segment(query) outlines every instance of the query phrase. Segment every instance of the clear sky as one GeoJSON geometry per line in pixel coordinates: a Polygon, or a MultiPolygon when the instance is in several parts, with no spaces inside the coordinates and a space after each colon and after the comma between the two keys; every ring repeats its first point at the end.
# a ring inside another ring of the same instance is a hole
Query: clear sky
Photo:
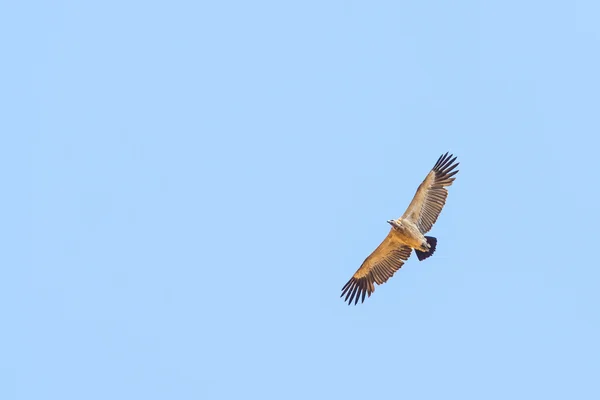
{"type": "Polygon", "coordinates": [[[600,4],[596,1],[267,1],[103,1],[12,2],[2,6],[2,150],[4,258],[1,278],[0,395],[2,399],[498,399],[600,399],[600,299],[598,153],[600,121],[600,4]],[[400,216],[436,159],[448,150],[459,157],[460,171],[432,235],[438,238],[436,255],[420,263],[413,255],[399,272],[361,305],[348,307],[339,296],[342,287],[389,230],[386,220],[400,216]]]}

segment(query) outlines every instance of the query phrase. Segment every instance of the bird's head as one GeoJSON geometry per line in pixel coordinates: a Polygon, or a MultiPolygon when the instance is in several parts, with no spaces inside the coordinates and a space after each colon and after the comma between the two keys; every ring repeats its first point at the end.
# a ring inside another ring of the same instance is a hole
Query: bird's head
{"type": "Polygon", "coordinates": [[[402,224],[401,221],[395,220],[388,220],[387,222],[394,227],[400,229],[402,228],[402,224]]]}

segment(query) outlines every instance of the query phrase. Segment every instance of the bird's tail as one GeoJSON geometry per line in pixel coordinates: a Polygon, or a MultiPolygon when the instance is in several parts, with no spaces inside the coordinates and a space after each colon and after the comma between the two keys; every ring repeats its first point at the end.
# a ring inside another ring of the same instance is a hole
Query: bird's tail
{"type": "Polygon", "coordinates": [[[427,258],[431,256],[435,251],[437,243],[437,239],[435,237],[425,236],[425,238],[430,247],[428,251],[424,252],[415,249],[415,252],[419,260],[422,261],[427,258]]]}

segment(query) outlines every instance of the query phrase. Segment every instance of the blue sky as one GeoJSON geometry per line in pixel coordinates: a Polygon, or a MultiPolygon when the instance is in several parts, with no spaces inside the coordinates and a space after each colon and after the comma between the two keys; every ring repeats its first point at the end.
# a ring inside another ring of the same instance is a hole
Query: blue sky
{"type": "Polygon", "coordinates": [[[597,174],[600,91],[600,6],[594,1],[410,2],[347,1],[321,2],[146,2],[29,2],[2,6],[2,106],[5,250],[0,299],[5,329],[1,331],[0,397],[4,399],[362,399],[366,397],[418,399],[594,399],[599,397],[600,344],[598,239],[597,174]],[[420,264],[414,256],[363,305],[348,307],[338,296],[343,285],[388,232],[386,220],[400,216],[437,157],[448,150],[459,156],[460,172],[432,234],[438,238],[437,254],[420,264]]]}

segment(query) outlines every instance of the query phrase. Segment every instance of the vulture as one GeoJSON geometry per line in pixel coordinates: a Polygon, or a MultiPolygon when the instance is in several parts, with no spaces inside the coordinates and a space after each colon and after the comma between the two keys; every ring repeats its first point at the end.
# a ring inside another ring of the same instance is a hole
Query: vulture
{"type": "Polygon", "coordinates": [[[360,299],[363,303],[366,296],[370,297],[375,289],[374,283],[383,284],[399,270],[414,250],[418,259],[422,261],[431,256],[436,249],[437,238],[424,235],[431,230],[445,204],[448,192],[446,188],[452,185],[456,174],[460,171],[454,169],[460,164],[455,162],[456,158],[451,154],[446,153],[439,158],[432,169],[418,188],[414,197],[404,214],[399,219],[386,221],[391,225],[391,230],[383,241],[364,261],[360,267],[342,289],[341,297],[350,304],[357,304],[360,299]]]}

